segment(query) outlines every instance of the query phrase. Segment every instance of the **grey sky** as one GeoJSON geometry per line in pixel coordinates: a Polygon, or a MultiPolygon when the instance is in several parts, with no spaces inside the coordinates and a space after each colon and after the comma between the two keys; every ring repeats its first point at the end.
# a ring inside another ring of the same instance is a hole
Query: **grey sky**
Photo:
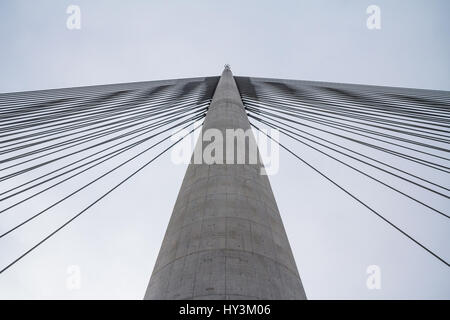
{"type": "Polygon", "coordinates": [[[211,75],[219,74],[224,63],[231,63],[235,74],[268,77],[386,85],[450,90],[450,80],[448,75],[450,47],[448,39],[450,24],[447,17],[450,7],[449,1],[297,1],[269,1],[265,0],[243,1],[126,1],[40,1],[6,1],[0,3],[0,12],[2,49],[0,53],[0,92],[135,81],[211,75]],[[78,31],[66,30],[66,8],[70,3],[81,6],[82,28],[78,31]],[[382,30],[373,31],[366,28],[366,9],[369,4],[377,4],[381,7],[382,30]]]}
{"type": "MultiPolygon", "coordinates": [[[[255,76],[450,90],[449,1],[441,1],[125,1],[31,1],[3,0],[0,4],[0,92],[200,76],[219,75],[224,63],[230,63],[234,74],[255,76]],[[66,7],[74,3],[81,7],[82,27],[78,32],[66,29],[66,7]],[[366,29],[366,7],[375,3],[381,7],[381,30],[373,31],[366,29]]],[[[280,172],[270,178],[308,298],[450,298],[450,270],[370,214],[287,154],[281,151],[280,172]],[[373,264],[380,265],[382,273],[382,290],[366,289],[366,267],[373,264]]],[[[72,225],[0,277],[0,298],[142,298],[154,264],[186,167],[172,164],[168,155],[156,162],[133,180],[72,225]],[[80,290],[66,290],[67,268],[71,265],[81,266],[82,286],[80,290]]],[[[362,197],[450,260],[450,235],[448,222],[437,217],[346,170],[334,163],[296,146],[309,159],[340,181],[346,181],[350,189],[357,189],[362,197]]],[[[4,265],[104,191],[108,185],[126,175],[129,168],[84,195],[82,203],[73,200],[15,236],[0,240],[0,266],[4,265]]],[[[42,200],[23,207],[18,215],[0,220],[1,230],[43,205],[42,200]]],[[[431,202],[448,212],[449,202],[431,198],[431,202]]],[[[59,193],[46,195],[47,202],[63,195],[59,193]]],[[[447,177],[435,176],[436,180],[448,185],[447,177]]]]}

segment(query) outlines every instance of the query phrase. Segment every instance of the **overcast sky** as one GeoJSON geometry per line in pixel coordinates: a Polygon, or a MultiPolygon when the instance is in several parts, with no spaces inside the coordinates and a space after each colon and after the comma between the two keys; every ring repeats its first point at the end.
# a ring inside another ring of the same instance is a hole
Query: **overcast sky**
{"type": "MultiPolygon", "coordinates": [[[[219,75],[225,63],[230,63],[235,75],[240,75],[450,90],[450,20],[450,1],[316,1],[111,1],[34,1],[2,0],[0,4],[0,92],[6,92],[174,78],[219,75]],[[81,30],[66,29],[66,9],[71,3],[81,7],[81,30]],[[368,30],[366,9],[371,3],[381,7],[381,30],[368,30]]],[[[450,273],[448,268],[373,216],[290,156],[282,152],[279,173],[270,179],[308,298],[450,298],[450,273]],[[379,265],[382,273],[382,290],[368,290],[366,268],[370,265],[379,265]]],[[[172,164],[168,154],[156,162],[129,183],[25,259],[0,276],[0,298],[121,298],[142,299],[186,168],[172,164]],[[69,290],[66,285],[68,266],[79,266],[82,276],[82,284],[79,290],[69,290]]],[[[450,256],[450,229],[447,220],[423,213],[421,208],[355,176],[330,161],[319,160],[320,167],[358,189],[363,196],[449,260],[450,256]]],[[[73,214],[80,205],[77,199],[64,205],[58,213],[22,230],[20,234],[0,240],[0,268],[73,214]]],[[[99,195],[110,184],[126,174],[126,170],[95,189],[99,195]]],[[[2,232],[13,222],[9,216],[0,222],[2,232]]],[[[435,204],[448,213],[449,203],[436,200],[435,204]]],[[[83,195],[86,204],[98,194],[92,192],[83,195]]],[[[304,156],[316,161],[319,156],[305,151],[304,156]]],[[[448,185],[448,177],[437,177],[437,181],[448,185]]],[[[36,203],[22,209],[23,214],[35,207],[36,203]]],[[[50,194],[47,199],[55,199],[62,194],[50,194]]]]}

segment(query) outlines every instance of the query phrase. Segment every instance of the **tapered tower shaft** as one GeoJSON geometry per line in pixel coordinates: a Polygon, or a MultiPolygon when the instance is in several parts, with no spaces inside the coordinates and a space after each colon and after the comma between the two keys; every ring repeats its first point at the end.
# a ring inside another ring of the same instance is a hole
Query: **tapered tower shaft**
{"type": "MultiPolygon", "coordinates": [[[[231,163],[226,160],[226,143],[224,140],[223,164],[192,163],[188,166],[144,299],[305,299],[306,297],[267,175],[261,175],[262,164],[259,160],[252,164],[247,156],[244,164],[231,163]]],[[[221,76],[203,126],[203,135],[210,129],[218,129],[226,139],[226,129],[250,129],[250,125],[237,87],[231,71],[227,66],[221,76]]],[[[204,142],[201,135],[196,146],[197,150],[205,150],[209,142],[204,142]]],[[[247,155],[250,151],[248,142],[244,147],[247,155]]],[[[236,155],[238,151],[236,142],[234,150],[236,155]]],[[[252,133],[249,139],[255,139],[252,133]]]]}

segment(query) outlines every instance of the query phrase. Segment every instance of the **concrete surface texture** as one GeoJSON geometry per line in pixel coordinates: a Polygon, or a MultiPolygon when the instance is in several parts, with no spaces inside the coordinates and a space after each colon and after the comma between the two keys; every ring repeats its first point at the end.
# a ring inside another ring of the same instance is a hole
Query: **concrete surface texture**
{"type": "MultiPolygon", "coordinates": [[[[307,299],[302,284],[270,185],[268,177],[260,174],[261,162],[250,164],[247,158],[244,164],[227,163],[221,164],[190,164],[185,175],[144,299],[307,299]]],[[[203,126],[203,132],[210,128],[215,128],[222,131],[225,138],[225,129],[249,129],[250,125],[241,100],[232,72],[226,67],[221,76],[203,126]]],[[[195,148],[204,148],[208,143],[199,139],[195,148]]]]}

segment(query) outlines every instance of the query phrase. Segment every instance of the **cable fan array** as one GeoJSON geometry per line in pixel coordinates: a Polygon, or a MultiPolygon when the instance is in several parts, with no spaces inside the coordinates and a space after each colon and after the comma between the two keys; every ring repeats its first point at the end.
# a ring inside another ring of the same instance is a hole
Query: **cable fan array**
{"type": "Polygon", "coordinates": [[[71,183],[75,178],[87,173],[96,177],[82,183],[73,190],[39,211],[30,213],[26,218],[12,226],[0,231],[0,240],[48,212],[82,191],[87,189],[127,164],[136,160],[138,168],[81,210],[11,262],[0,269],[1,274],[54,235],[149,165],[195,129],[173,143],[168,143],[172,134],[191,127],[204,118],[216,86],[218,77],[172,80],[146,82],[4,94],[0,95],[0,216],[12,213],[30,201],[71,183]],[[98,166],[108,167],[107,171],[96,175],[98,166]],[[158,145],[163,150],[154,153],[158,145]],[[150,159],[143,157],[153,153],[150,159]]]}
{"type": "MultiPolygon", "coordinates": [[[[57,190],[62,195],[41,209],[27,213],[26,217],[0,229],[0,241],[80,194],[114,175],[119,170],[132,162],[133,170],[80,210],[5,266],[0,266],[0,275],[148,166],[195,129],[173,143],[168,142],[172,133],[191,127],[204,118],[219,78],[210,77],[146,82],[4,94],[0,94],[0,219],[57,190]]],[[[437,215],[447,225],[450,221],[449,205],[450,187],[449,145],[450,141],[450,92],[271,79],[236,77],[243,102],[252,126],[276,142],[286,151],[355,201],[447,266],[447,260],[392,221],[352,190],[334,179],[291,147],[295,145],[328,159],[375,183],[422,208],[424,213],[437,215]],[[276,129],[289,140],[289,145],[276,140],[264,131],[262,127],[276,129]]]]}
{"type": "Polygon", "coordinates": [[[365,201],[307,161],[290,147],[274,139],[260,128],[276,129],[293,144],[299,145],[324,157],[330,159],[399,195],[423,207],[425,212],[439,215],[443,219],[443,223],[449,224],[450,166],[449,148],[450,138],[450,92],[316,82],[257,78],[237,77],[237,82],[245,108],[252,126],[276,142],[285,150],[374,214],[449,267],[449,262],[388,219],[365,201]],[[421,197],[409,191],[411,185],[421,190],[427,196],[421,197]],[[446,204],[440,207],[428,199],[442,198],[446,204]],[[394,186],[393,180],[402,182],[402,187],[394,186]],[[371,172],[380,172],[384,174],[383,178],[371,172]]]}

